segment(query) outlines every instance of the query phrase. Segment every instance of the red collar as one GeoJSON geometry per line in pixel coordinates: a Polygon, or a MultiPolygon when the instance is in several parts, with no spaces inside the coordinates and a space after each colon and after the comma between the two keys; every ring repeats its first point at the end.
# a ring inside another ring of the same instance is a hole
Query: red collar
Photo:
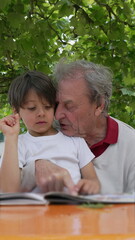
{"type": "Polygon", "coordinates": [[[107,118],[107,133],[105,139],[102,141],[110,144],[113,144],[117,142],[118,138],[118,124],[114,119],[109,116],[107,118]]]}
{"type": "Polygon", "coordinates": [[[101,141],[91,146],[90,148],[95,155],[96,157],[102,154],[110,144],[113,144],[117,142],[118,138],[118,124],[114,119],[109,116],[107,118],[107,132],[105,138],[101,141]]]}

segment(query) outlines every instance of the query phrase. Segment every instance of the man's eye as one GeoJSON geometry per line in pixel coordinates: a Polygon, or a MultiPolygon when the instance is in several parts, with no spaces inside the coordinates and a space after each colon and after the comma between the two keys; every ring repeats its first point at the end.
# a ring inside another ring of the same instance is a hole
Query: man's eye
{"type": "Polygon", "coordinates": [[[67,110],[72,111],[76,108],[72,105],[73,106],[70,105],[68,105],[66,106],[67,110]]]}

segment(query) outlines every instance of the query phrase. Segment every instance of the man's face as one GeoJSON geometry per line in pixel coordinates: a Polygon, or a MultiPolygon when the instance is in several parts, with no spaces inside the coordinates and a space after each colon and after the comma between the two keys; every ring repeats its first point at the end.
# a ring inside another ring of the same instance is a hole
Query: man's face
{"type": "Polygon", "coordinates": [[[62,80],[59,84],[59,86],[57,94],[57,102],[58,104],[55,115],[56,118],[59,122],[61,127],[61,131],[66,135],[71,136],[78,136],[86,138],[85,137],[89,134],[87,133],[91,132],[96,120],[95,118],[97,106],[95,103],[90,103],[90,100],[88,94],[88,88],[85,82],[82,78],[78,76],[78,78],[69,78],[62,80]]]}

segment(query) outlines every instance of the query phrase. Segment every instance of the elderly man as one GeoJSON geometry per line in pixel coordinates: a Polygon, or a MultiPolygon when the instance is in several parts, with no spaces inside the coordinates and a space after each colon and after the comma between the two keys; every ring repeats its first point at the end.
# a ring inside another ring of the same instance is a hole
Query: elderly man
{"type": "MultiPolygon", "coordinates": [[[[57,107],[55,117],[59,122],[61,130],[65,135],[72,136],[80,136],[85,139],[89,147],[96,157],[93,162],[96,172],[101,184],[101,193],[116,193],[131,192],[135,191],[135,129],[125,123],[111,117],[107,113],[112,90],[112,72],[106,67],[82,60],[78,61],[67,63],[61,61],[56,67],[55,72],[55,78],[58,82],[57,97],[57,107]]],[[[24,189],[31,190],[32,185],[36,184],[44,191],[57,190],[61,190],[65,187],[67,187],[71,193],[74,188],[74,185],[68,171],[49,162],[49,160],[37,159],[34,166],[32,164],[23,170],[24,178],[22,185],[24,189]],[[25,184],[29,181],[31,184],[25,184]],[[33,176],[32,173],[32,168],[33,170],[33,176]]]]}

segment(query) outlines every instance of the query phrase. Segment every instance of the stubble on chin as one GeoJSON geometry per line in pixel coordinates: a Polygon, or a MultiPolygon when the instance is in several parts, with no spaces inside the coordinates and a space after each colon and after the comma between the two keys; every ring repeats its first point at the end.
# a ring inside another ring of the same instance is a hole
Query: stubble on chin
{"type": "Polygon", "coordinates": [[[74,132],[72,136],[84,138],[87,136],[85,132],[84,132],[79,128],[73,128],[73,132],[74,132]]]}

